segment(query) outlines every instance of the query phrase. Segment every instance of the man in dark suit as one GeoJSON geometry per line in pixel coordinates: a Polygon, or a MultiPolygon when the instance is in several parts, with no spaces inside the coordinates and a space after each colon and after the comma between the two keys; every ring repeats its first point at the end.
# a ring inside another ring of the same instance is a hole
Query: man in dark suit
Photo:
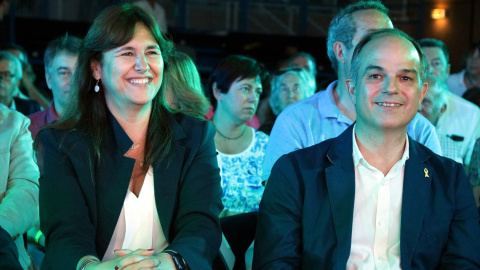
{"type": "Polygon", "coordinates": [[[3,106],[20,112],[25,115],[29,115],[36,112],[41,110],[40,105],[36,101],[30,100],[25,100],[18,98],[13,97],[14,90],[18,87],[23,74],[22,68],[20,60],[10,53],[6,51],[0,51],[0,102],[3,106]]]}
{"type": "Polygon", "coordinates": [[[412,120],[427,90],[427,85],[424,81],[427,66],[424,54],[416,42],[400,30],[384,29],[370,34],[357,45],[353,54],[351,66],[351,79],[347,80],[347,87],[357,112],[357,121],[338,137],[286,155],[279,159],[273,168],[260,206],[253,269],[480,269],[480,233],[479,218],[471,191],[462,165],[451,160],[437,155],[408,136],[406,132],[408,123],[412,120]]]}

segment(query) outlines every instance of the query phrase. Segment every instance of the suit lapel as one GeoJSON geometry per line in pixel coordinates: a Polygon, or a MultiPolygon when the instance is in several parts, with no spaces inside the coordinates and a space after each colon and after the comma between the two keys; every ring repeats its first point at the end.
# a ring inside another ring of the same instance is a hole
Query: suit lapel
{"type": "Polygon", "coordinates": [[[326,178],[330,204],[331,204],[333,220],[338,244],[338,251],[337,256],[334,260],[336,265],[346,265],[350,253],[351,245],[351,241],[355,192],[355,174],[352,155],[353,151],[352,138],[353,124],[348,129],[335,139],[331,147],[327,153],[327,156],[333,165],[326,169],[326,178]]]}
{"type": "Polygon", "coordinates": [[[409,268],[422,225],[426,208],[426,203],[429,196],[433,172],[433,168],[425,162],[431,156],[422,149],[416,144],[419,144],[409,137],[410,151],[409,159],[406,162],[404,178],[402,201],[401,223],[400,236],[401,260],[403,268],[409,268]]]}
{"type": "Polygon", "coordinates": [[[155,200],[159,217],[164,234],[166,238],[167,242],[171,242],[170,235],[170,228],[172,224],[173,214],[176,210],[176,203],[180,187],[181,172],[182,172],[184,161],[185,149],[181,143],[180,140],[186,137],[184,130],[171,115],[169,119],[173,131],[173,135],[171,153],[169,160],[165,160],[154,165],[154,178],[155,200]]]}

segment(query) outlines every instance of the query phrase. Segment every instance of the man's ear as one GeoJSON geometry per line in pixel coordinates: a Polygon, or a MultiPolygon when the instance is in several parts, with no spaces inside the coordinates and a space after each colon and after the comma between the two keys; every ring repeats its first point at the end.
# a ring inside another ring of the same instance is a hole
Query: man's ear
{"type": "Polygon", "coordinates": [[[345,57],[346,49],[345,45],[341,42],[338,41],[334,43],[333,47],[333,51],[336,57],[337,61],[342,63],[345,64],[345,57]]]}
{"type": "Polygon", "coordinates": [[[47,86],[50,90],[52,89],[51,84],[51,78],[49,73],[47,69],[45,67],[45,77],[47,85],[47,86]]]}
{"type": "Polygon", "coordinates": [[[94,80],[99,80],[101,77],[101,67],[100,62],[96,60],[92,60],[90,64],[90,65],[92,72],[92,76],[96,79],[94,80]]]}
{"type": "Polygon", "coordinates": [[[212,85],[212,92],[214,96],[217,100],[217,101],[221,101],[222,99],[220,90],[217,86],[217,84],[215,81],[212,85]]]}
{"type": "Polygon", "coordinates": [[[420,93],[419,104],[422,104],[422,102],[428,89],[428,83],[426,82],[424,82],[420,93]]]}
{"type": "Polygon", "coordinates": [[[447,104],[444,104],[440,110],[441,115],[442,114],[446,111],[447,107],[447,104]]]}
{"type": "Polygon", "coordinates": [[[352,101],[356,106],[355,86],[352,79],[347,79],[345,82],[347,90],[350,95],[352,101]]]}

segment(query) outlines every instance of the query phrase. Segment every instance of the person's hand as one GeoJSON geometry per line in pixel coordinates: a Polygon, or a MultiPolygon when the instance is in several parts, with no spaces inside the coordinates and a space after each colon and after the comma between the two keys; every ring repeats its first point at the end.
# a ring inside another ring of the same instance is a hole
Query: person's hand
{"type": "Polygon", "coordinates": [[[117,250],[113,252],[118,256],[117,260],[119,260],[115,267],[116,270],[120,270],[123,269],[127,270],[146,269],[159,269],[157,268],[162,262],[153,255],[154,250],[152,249],[144,250],[146,249],[139,249],[135,251],[125,249],[121,250],[117,250]]]}
{"type": "MultiPolygon", "coordinates": [[[[158,260],[160,265],[156,268],[152,268],[154,269],[165,270],[176,270],[176,268],[174,262],[172,258],[169,254],[164,253],[156,254],[158,255],[153,255],[153,250],[138,250],[134,252],[136,252],[144,256],[149,256],[153,260],[158,260]]],[[[133,251],[126,249],[122,250],[119,250],[115,251],[115,254],[120,257],[122,257],[132,253],[133,251]]],[[[118,268],[121,269],[123,268],[118,268]]]]}
{"type": "Polygon", "coordinates": [[[153,250],[140,249],[135,251],[127,250],[119,250],[115,251],[115,254],[120,257],[108,261],[92,263],[87,266],[84,270],[140,270],[138,269],[147,270],[156,270],[160,264],[160,260],[153,257],[153,250]]]}
{"type": "Polygon", "coordinates": [[[155,257],[160,260],[161,263],[160,264],[158,268],[158,269],[163,270],[176,270],[176,268],[174,262],[172,258],[169,254],[163,253],[161,253],[156,256],[155,257]]]}

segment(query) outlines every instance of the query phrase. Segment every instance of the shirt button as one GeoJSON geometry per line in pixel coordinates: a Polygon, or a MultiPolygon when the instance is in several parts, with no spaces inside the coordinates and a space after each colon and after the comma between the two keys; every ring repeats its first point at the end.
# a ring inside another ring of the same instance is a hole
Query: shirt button
{"type": "Polygon", "coordinates": [[[379,226],[383,226],[384,224],[383,218],[382,220],[379,220],[378,224],[379,226]]]}
{"type": "Polygon", "coordinates": [[[380,261],[383,261],[385,259],[381,256],[379,256],[376,258],[380,261]]]}

